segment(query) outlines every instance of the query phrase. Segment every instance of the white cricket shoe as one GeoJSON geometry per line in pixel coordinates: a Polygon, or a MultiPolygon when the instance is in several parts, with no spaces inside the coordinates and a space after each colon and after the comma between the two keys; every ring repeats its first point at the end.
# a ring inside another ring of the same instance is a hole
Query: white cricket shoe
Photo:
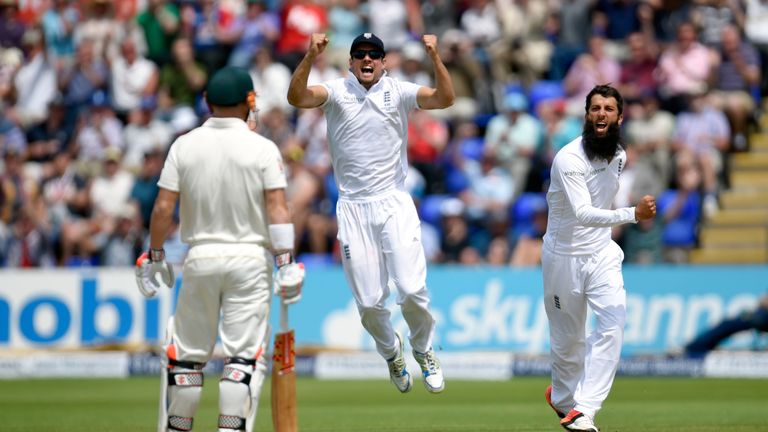
{"type": "Polygon", "coordinates": [[[599,432],[599,429],[594,424],[593,419],[589,416],[576,410],[572,410],[559,422],[566,430],[592,432],[599,432]]]}
{"type": "Polygon", "coordinates": [[[420,353],[414,350],[413,353],[414,357],[419,364],[424,378],[423,382],[427,390],[432,393],[439,393],[443,391],[444,387],[444,379],[440,363],[431,347],[426,353],[420,353]]]}
{"type": "Polygon", "coordinates": [[[407,370],[403,353],[404,351],[404,344],[399,333],[395,332],[398,345],[398,353],[391,359],[387,360],[391,381],[401,393],[406,393],[410,391],[412,386],[412,378],[410,374],[407,370]]]}

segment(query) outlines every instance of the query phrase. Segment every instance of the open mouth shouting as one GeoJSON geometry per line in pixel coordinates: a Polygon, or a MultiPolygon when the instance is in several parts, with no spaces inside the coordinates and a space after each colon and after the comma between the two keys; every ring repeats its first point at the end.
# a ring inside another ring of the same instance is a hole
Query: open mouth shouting
{"type": "Polygon", "coordinates": [[[609,125],[607,121],[603,120],[599,120],[599,121],[594,122],[594,125],[595,131],[598,136],[602,136],[606,134],[608,131],[608,127],[609,125]]]}
{"type": "Polygon", "coordinates": [[[365,65],[361,67],[361,74],[363,78],[373,78],[374,72],[374,67],[370,65],[365,65]]]}

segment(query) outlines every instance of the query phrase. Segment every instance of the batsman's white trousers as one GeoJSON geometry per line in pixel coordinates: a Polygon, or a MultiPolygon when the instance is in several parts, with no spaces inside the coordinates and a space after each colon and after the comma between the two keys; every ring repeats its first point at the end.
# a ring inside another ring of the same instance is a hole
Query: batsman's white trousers
{"type": "Polygon", "coordinates": [[[193,246],[189,251],[183,267],[183,283],[179,294],[174,317],[175,322],[173,338],[178,361],[208,362],[219,334],[224,356],[253,359],[261,355],[268,342],[268,328],[272,281],[272,255],[263,247],[253,244],[203,244],[193,246]]]}
{"type": "Polygon", "coordinates": [[[542,252],[542,267],[544,283],[544,302],[549,321],[552,371],[552,404],[566,414],[573,408],[592,417],[599,411],[611,388],[619,362],[626,315],[626,296],[621,268],[624,255],[620,247],[612,241],[606,248],[592,255],[580,256],[559,255],[545,248],[542,252]],[[596,327],[585,341],[585,327],[588,304],[597,317],[596,327]]]}
{"type": "Polygon", "coordinates": [[[388,310],[385,303],[390,293],[389,282],[397,289],[397,301],[410,330],[409,341],[415,351],[424,352],[431,348],[435,321],[429,310],[429,296],[426,287],[426,261],[421,241],[420,221],[413,200],[407,192],[397,190],[365,200],[352,200],[340,198],[337,204],[338,238],[340,242],[343,267],[364,327],[374,339],[378,351],[386,360],[395,356],[398,349],[388,310]]]}

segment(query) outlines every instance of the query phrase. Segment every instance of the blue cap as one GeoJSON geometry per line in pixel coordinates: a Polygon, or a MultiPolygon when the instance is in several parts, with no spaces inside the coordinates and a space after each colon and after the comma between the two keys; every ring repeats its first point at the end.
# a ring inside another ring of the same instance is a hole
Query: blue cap
{"type": "Polygon", "coordinates": [[[507,94],[504,100],[504,106],[507,110],[512,111],[526,111],[528,108],[528,101],[525,95],[517,92],[512,92],[507,94]]]}
{"type": "Polygon", "coordinates": [[[354,39],[350,47],[350,54],[357,49],[358,45],[369,44],[373,46],[380,51],[385,52],[383,41],[378,37],[372,33],[367,32],[359,35],[354,39]]]}

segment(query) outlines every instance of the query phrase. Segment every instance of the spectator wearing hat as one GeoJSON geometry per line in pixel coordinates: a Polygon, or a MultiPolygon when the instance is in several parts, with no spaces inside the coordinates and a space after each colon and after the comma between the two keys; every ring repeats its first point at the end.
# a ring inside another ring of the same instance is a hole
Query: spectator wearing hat
{"type": "Polygon", "coordinates": [[[26,55],[26,59],[15,75],[14,82],[14,87],[16,95],[16,102],[13,115],[24,128],[29,128],[42,122],[48,115],[48,108],[51,101],[56,97],[58,91],[55,68],[46,55],[42,33],[39,29],[33,28],[26,31],[22,39],[22,47],[26,55]]]}
{"type": "Polygon", "coordinates": [[[585,98],[595,85],[619,82],[621,69],[619,63],[607,54],[605,47],[606,41],[604,37],[594,34],[588,41],[588,51],[579,56],[569,69],[563,81],[563,85],[568,101],[568,111],[575,114],[583,112],[583,106],[585,98]]]}
{"type": "Polygon", "coordinates": [[[110,267],[129,267],[135,263],[135,257],[140,254],[143,249],[144,231],[140,221],[139,214],[135,203],[130,202],[126,202],[115,216],[115,225],[113,231],[108,235],[100,251],[100,258],[99,262],[101,266],[110,267]]]}
{"type": "Polygon", "coordinates": [[[513,178],[514,190],[513,198],[517,196],[525,189],[532,161],[539,144],[542,133],[542,127],[539,121],[528,113],[528,100],[524,94],[517,92],[511,92],[504,98],[503,107],[503,112],[491,118],[486,129],[485,138],[485,146],[494,156],[498,164],[508,170],[513,178]]]}

